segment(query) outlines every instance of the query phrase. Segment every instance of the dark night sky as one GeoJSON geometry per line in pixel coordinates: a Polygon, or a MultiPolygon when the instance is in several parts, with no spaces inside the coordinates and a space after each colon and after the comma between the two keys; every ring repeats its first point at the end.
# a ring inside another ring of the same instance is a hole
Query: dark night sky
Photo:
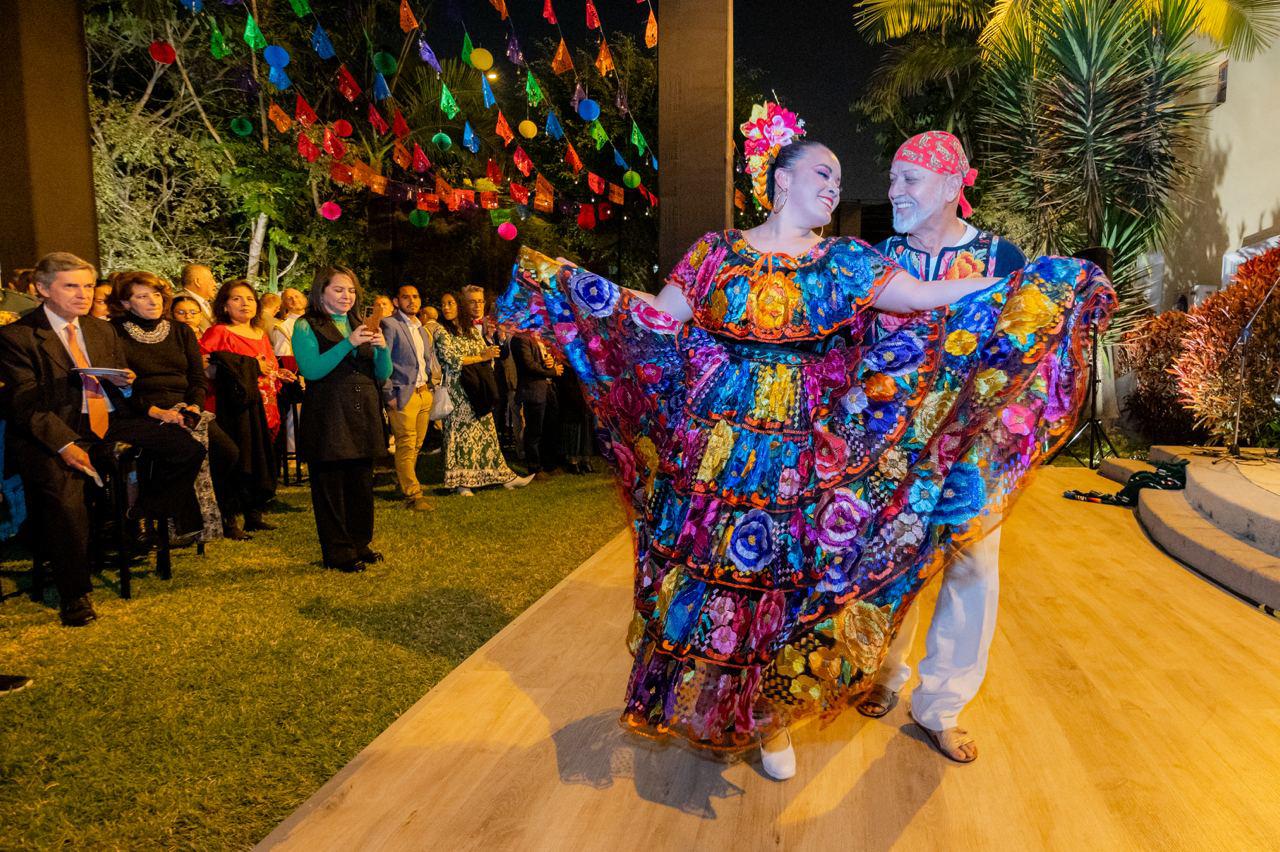
{"type": "Polygon", "coordinates": [[[848,199],[882,201],[887,187],[887,166],[878,160],[879,149],[869,131],[859,131],[857,117],[848,110],[851,103],[859,98],[865,82],[879,60],[879,49],[866,44],[852,24],[852,2],[836,0],[788,0],[735,0],[735,54],[738,64],[764,70],[763,86],[775,89],[783,104],[805,120],[809,136],[828,145],[840,159],[843,173],[843,196],[848,199]]]}

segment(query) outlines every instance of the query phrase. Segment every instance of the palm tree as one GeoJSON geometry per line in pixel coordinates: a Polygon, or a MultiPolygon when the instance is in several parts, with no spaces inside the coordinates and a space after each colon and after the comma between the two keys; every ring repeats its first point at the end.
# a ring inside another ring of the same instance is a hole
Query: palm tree
{"type": "Polygon", "coordinates": [[[1114,250],[1122,310],[1115,332],[1146,305],[1137,287],[1136,262],[1141,254],[1159,246],[1171,223],[1174,202],[1195,157],[1196,134],[1210,105],[1196,100],[1215,55],[1196,44],[1200,35],[1231,56],[1248,57],[1265,48],[1280,31],[1280,0],[865,0],[855,6],[855,22],[872,39],[900,39],[860,106],[870,117],[893,119],[892,103],[909,102],[926,90],[941,101],[954,126],[966,130],[986,169],[985,208],[1019,212],[1030,220],[1030,250],[1067,253],[1102,244],[1114,250]]]}

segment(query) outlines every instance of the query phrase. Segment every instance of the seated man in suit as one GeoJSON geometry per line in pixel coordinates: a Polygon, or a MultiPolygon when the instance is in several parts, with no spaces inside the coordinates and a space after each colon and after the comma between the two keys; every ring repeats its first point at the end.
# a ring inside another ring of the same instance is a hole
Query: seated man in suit
{"type": "Polygon", "coordinates": [[[205,449],[181,425],[165,424],[140,414],[129,404],[127,388],[132,379],[117,335],[107,322],[89,317],[97,277],[93,266],[72,254],[57,251],[42,258],[35,268],[35,284],[44,301],[43,307],[0,329],[0,373],[5,385],[10,426],[7,450],[17,463],[40,544],[48,559],[60,596],[62,623],[82,627],[97,617],[92,607],[88,549],[90,521],[85,496],[85,484],[99,478],[92,459],[106,445],[122,441],[142,449],[149,462],[140,468],[140,494],[135,509],[140,515],[173,516],[180,535],[200,528],[201,521],[193,487],[205,449]],[[100,379],[79,371],[93,367],[118,368],[126,372],[100,379]]]}
{"type": "Polygon", "coordinates": [[[382,321],[382,328],[392,360],[392,373],[386,384],[386,401],[389,411],[389,419],[395,439],[395,469],[406,507],[418,511],[430,510],[432,504],[424,495],[416,474],[416,461],[429,427],[434,390],[441,385],[442,375],[435,353],[433,339],[417,317],[422,302],[416,285],[405,283],[397,289],[394,312],[382,321]]]}
{"type": "Polygon", "coordinates": [[[522,332],[512,338],[510,347],[517,374],[516,399],[522,409],[524,424],[523,436],[526,466],[538,481],[548,479],[546,468],[557,463],[561,452],[558,438],[559,414],[554,379],[564,374],[564,368],[555,362],[537,335],[522,332]],[[553,428],[546,428],[549,422],[553,428]]]}

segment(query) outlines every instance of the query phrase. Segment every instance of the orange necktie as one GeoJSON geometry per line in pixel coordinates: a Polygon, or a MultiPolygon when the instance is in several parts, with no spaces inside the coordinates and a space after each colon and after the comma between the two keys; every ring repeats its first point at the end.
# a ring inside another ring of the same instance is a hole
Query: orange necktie
{"type": "MultiPolygon", "coordinates": [[[[104,437],[109,425],[109,414],[106,401],[99,380],[95,377],[81,374],[82,387],[86,398],[90,429],[100,438],[104,437]]],[[[69,350],[77,367],[83,369],[90,367],[85,354],[78,342],[74,325],[69,323],[66,327],[69,350]]]]}

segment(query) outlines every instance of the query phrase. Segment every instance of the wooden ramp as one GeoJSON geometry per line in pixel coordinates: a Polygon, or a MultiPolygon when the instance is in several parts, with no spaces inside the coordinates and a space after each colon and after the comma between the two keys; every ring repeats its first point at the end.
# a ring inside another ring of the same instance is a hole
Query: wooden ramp
{"type": "Polygon", "coordinates": [[[629,661],[622,642],[629,616],[630,543],[624,534],[616,538],[436,686],[261,843],[262,848],[310,851],[372,849],[438,850],[891,849],[1275,849],[1280,837],[1280,625],[1165,557],[1144,537],[1129,510],[1063,500],[1064,488],[1105,489],[1110,485],[1084,469],[1044,470],[1008,522],[1003,540],[1001,613],[986,684],[963,720],[980,742],[981,756],[973,766],[953,765],[934,752],[908,722],[903,704],[879,721],[848,713],[824,729],[812,724],[796,733],[799,775],[785,784],[771,781],[751,762],[728,765],[635,739],[616,724],[629,661]]]}

